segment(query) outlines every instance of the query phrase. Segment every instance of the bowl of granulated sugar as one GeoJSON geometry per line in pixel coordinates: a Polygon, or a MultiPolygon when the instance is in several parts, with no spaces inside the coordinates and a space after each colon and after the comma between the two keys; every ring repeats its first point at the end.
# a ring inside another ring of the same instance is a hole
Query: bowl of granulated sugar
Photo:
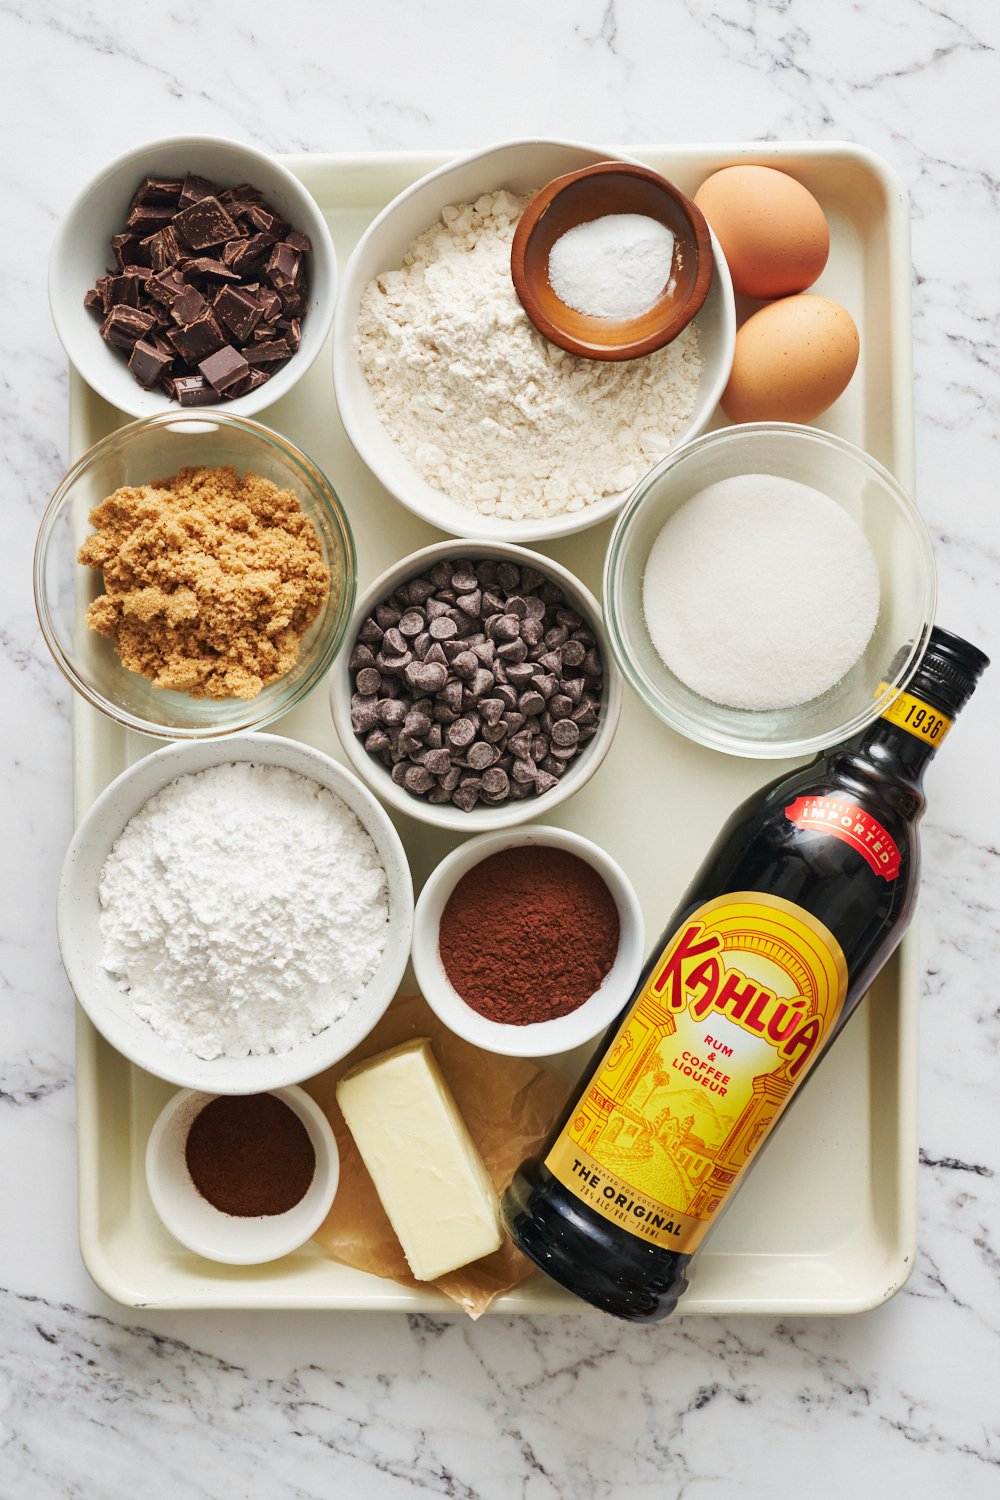
{"type": "Polygon", "coordinates": [[[935,611],[936,574],[927,530],[911,499],[889,472],[863,451],[831,433],[790,424],[762,423],[729,428],[700,438],[660,464],[633,492],[611,536],[603,580],[608,640],[622,672],[646,704],[668,725],[700,744],[741,756],[767,758],[808,754],[849,738],[880,715],[900,690],[925,644],[935,611]]]}

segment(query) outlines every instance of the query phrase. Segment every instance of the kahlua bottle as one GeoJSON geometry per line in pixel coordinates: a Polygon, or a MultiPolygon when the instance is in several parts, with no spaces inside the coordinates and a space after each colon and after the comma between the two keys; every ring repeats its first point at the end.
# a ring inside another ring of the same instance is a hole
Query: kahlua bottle
{"type": "Polygon", "coordinates": [[[557,1281],[597,1307],[634,1322],[653,1321],[670,1314],[687,1285],[685,1268],[786,1107],[852,1014],[904,934],[915,905],[919,873],[918,826],[924,807],[921,777],[989,661],[975,646],[935,627],[915,673],[879,719],[849,740],[771,783],[736,810],[720,833],[642,974],[628,1006],[611,1031],[540,1157],[521,1164],[504,1196],[501,1213],[507,1233],[527,1256],[557,1281]]]}

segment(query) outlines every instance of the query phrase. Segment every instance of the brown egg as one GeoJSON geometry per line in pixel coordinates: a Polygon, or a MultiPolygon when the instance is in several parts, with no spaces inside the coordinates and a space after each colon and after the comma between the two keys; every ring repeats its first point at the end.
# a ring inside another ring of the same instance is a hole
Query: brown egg
{"type": "Polygon", "coordinates": [[[856,369],[859,355],[859,335],[851,315],[836,302],[812,293],[785,298],[756,311],[737,331],[732,372],[720,404],[732,422],[769,421],[812,422],[842,394],[856,369]]]}
{"type": "Polygon", "coordinates": [[[825,266],[829,251],[829,230],[823,211],[813,194],[789,174],[766,166],[730,166],[711,175],[701,186],[693,199],[715,232],[729,266],[735,291],[756,299],[771,299],[803,291],[815,282],[825,266]]]}

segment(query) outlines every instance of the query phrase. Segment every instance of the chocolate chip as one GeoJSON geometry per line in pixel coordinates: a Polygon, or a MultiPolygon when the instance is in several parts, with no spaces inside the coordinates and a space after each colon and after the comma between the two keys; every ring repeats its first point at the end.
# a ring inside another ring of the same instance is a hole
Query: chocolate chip
{"type": "Polygon", "coordinates": [[[475,738],[477,730],[477,721],[466,717],[458,719],[448,727],[446,736],[450,744],[457,748],[463,748],[471,744],[475,738]]]}
{"type": "Polygon", "coordinates": [[[382,675],[375,667],[365,667],[357,673],[355,681],[358,692],[365,694],[377,694],[382,686],[382,675]]]}

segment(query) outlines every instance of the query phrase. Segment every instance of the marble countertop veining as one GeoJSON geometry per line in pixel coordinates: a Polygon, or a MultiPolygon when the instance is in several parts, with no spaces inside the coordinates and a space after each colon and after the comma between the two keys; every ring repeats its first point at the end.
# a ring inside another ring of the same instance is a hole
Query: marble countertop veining
{"type": "Polygon", "coordinates": [[[0,868],[0,1122],[4,1191],[0,1253],[0,1495],[5,1500],[149,1496],[402,1497],[420,1490],[464,1500],[880,1495],[989,1497],[1000,1493],[1000,1140],[997,1109],[1000,815],[996,746],[1000,725],[994,668],[930,777],[922,928],[927,974],[922,1012],[920,1257],[908,1287],[879,1311],[845,1320],[681,1319],[649,1331],[594,1318],[524,1319],[132,1313],[103,1299],[83,1271],[75,1240],[73,1004],[57,958],[53,921],[55,880],[70,831],[70,696],[39,640],[30,593],[30,553],[41,508],[66,465],[66,373],[45,306],[45,264],[55,222],[79,186],[120,150],[163,133],[225,132],[278,151],[453,147],[537,131],[619,143],[789,137],[862,141],[889,158],[912,195],[919,501],[932,531],[941,575],[940,619],[1000,655],[1000,536],[996,482],[1000,368],[1000,154],[995,130],[1000,12],[984,0],[886,0],[880,7],[815,0],[510,0],[501,8],[438,0],[371,0],[356,8],[299,0],[172,0],[0,0],[4,313],[0,323],[0,461],[7,540],[1,552],[4,858],[0,868]]]}

